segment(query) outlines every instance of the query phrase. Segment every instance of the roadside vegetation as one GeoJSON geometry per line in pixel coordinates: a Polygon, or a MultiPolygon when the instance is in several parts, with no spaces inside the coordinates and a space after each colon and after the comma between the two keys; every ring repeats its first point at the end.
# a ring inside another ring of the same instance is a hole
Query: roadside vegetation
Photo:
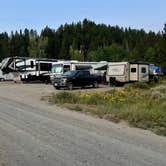
{"type": "Polygon", "coordinates": [[[105,92],[73,92],[63,91],[57,94],[53,94],[49,99],[49,102],[57,104],[70,109],[92,115],[118,123],[122,121],[126,121],[131,126],[140,128],[150,130],[157,134],[166,136],[166,81],[161,81],[161,83],[157,85],[152,84],[140,83],[130,84],[124,87],[119,89],[115,88],[110,88],[110,90],[105,92]]]}

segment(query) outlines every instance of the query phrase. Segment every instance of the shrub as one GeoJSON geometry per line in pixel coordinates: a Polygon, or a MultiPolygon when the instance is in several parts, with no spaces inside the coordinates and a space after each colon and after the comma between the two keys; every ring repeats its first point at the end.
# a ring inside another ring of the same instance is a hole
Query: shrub
{"type": "Polygon", "coordinates": [[[127,88],[140,89],[150,89],[150,85],[144,82],[134,82],[136,83],[131,83],[126,85],[125,87],[127,88]]]}
{"type": "Polygon", "coordinates": [[[72,104],[77,103],[78,103],[79,100],[76,94],[67,92],[63,91],[65,92],[56,93],[58,94],[53,94],[51,98],[51,102],[56,103],[74,103],[72,104]]]}

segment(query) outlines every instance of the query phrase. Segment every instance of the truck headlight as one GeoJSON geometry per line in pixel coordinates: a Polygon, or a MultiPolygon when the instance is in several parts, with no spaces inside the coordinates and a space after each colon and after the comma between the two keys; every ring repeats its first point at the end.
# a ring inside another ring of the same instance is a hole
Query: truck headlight
{"type": "Polygon", "coordinates": [[[67,79],[62,79],[62,82],[65,83],[67,82],[67,79]]]}

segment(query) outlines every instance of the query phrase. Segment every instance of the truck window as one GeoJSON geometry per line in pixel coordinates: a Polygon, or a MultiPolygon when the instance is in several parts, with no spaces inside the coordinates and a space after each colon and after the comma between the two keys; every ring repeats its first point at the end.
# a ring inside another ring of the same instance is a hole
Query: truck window
{"type": "Polygon", "coordinates": [[[77,77],[86,77],[90,75],[89,72],[90,71],[80,71],[77,73],[77,77]]]}

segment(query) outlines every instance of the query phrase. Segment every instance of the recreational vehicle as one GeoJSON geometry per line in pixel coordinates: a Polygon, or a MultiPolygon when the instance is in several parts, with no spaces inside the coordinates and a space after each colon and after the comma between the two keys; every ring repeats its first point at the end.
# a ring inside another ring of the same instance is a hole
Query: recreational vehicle
{"type": "Polygon", "coordinates": [[[38,80],[46,82],[44,81],[50,81],[50,75],[52,67],[53,64],[57,63],[57,60],[45,59],[36,59],[34,60],[26,60],[27,67],[28,65],[29,67],[29,71],[27,68],[22,74],[21,72],[20,78],[21,76],[21,80],[28,81],[38,80]]]}
{"type": "Polygon", "coordinates": [[[106,77],[106,81],[111,84],[122,84],[130,82],[148,82],[149,80],[149,64],[141,62],[110,62],[112,63],[108,63],[106,77]]]}
{"type": "Polygon", "coordinates": [[[68,71],[81,70],[86,70],[90,71],[91,74],[95,74],[102,77],[104,73],[107,70],[98,70],[98,68],[102,68],[100,67],[107,65],[107,62],[106,61],[96,62],[87,62],[71,61],[60,61],[58,62],[52,66],[52,70],[51,79],[53,81],[55,76],[57,76],[61,75],[66,72],[68,71]]]}
{"type": "Polygon", "coordinates": [[[37,80],[46,81],[50,78],[49,76],[51,72],[52,65],[58,61],[54,59],[37,59],[33,58],[17,57],[8,57],[10,58],[5,58],[2,62],[1,69],[4,74],[14,73],[18,73],[15,75],[19,76],[17,75],[19,74],[20,79],[26,81],[37,80]]]}

